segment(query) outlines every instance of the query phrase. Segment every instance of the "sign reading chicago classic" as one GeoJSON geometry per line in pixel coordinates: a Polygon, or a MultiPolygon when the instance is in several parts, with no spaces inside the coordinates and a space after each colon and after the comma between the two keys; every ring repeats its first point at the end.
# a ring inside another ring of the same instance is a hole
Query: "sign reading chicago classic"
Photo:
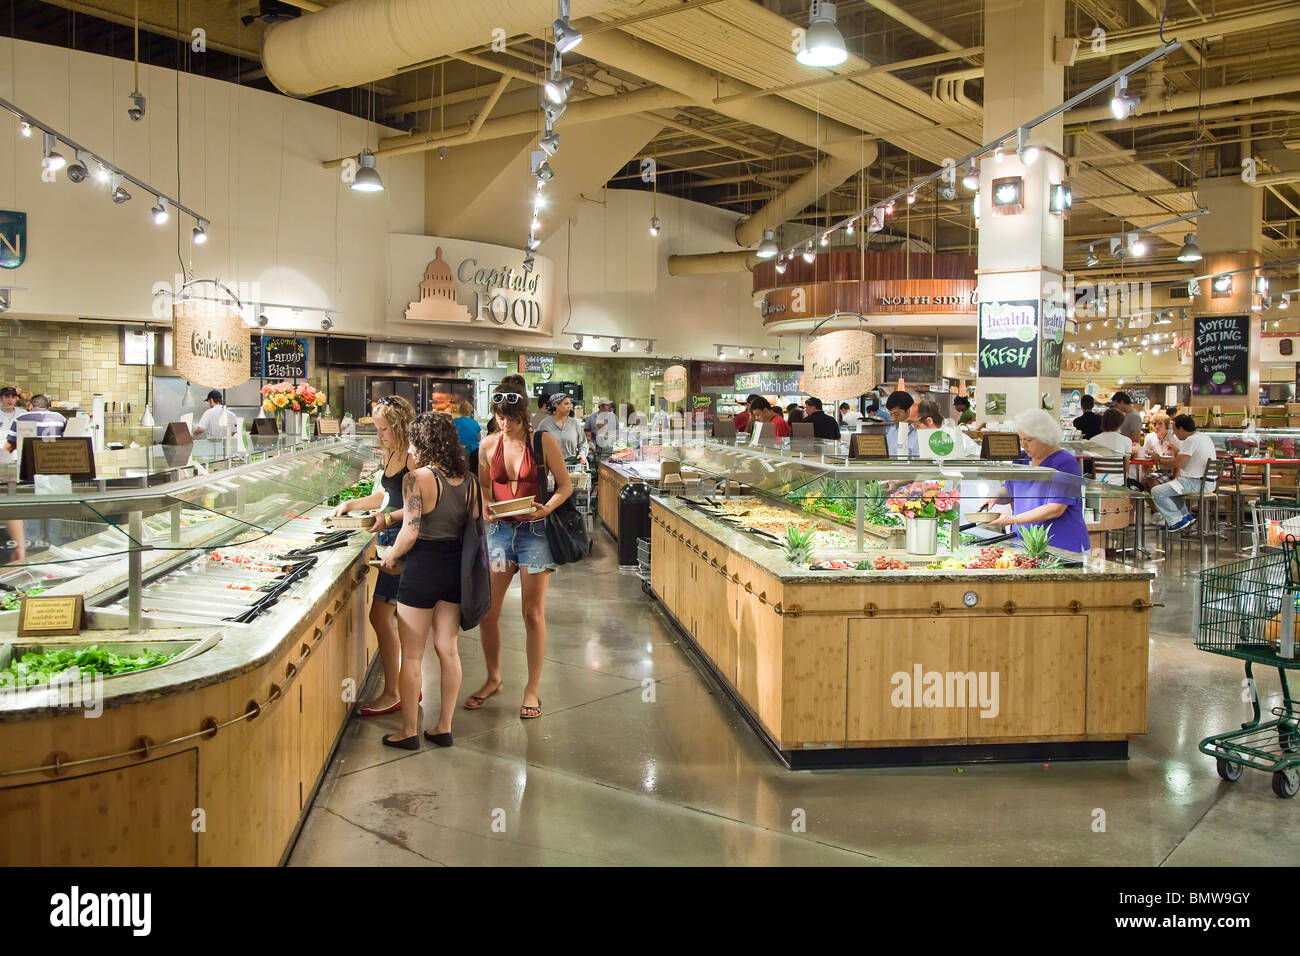
{"type": "Polygon", "coordinates": [[[486,323],[499,328],[525,332],[542,332],[542,308],[538,298],[541,276],[536,273],[527,273],[505,265],[482,267],[474,256],[462,259],[455,271],[442,257],[442,246],[435,249],[435,258],[427,263],[420,286],[420,298],[410,303],[404,314],[406,319],[414,321],[463,323],[486,323]],[[458,301],[457,282],[475,286],[471,307],[458,301]]]}

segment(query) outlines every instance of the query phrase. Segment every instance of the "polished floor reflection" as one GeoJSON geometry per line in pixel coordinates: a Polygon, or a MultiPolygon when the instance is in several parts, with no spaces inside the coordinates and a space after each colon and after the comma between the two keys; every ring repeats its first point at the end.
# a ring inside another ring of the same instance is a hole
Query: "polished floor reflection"
{"type": "MultiPolygon", "coordinates": [[[[504,621],[506,690],[477,712],[457,711],[454,748],[405,753],[380,746],[380,735],[398,729],[397,717],[352,719],[291,857],[292,865],[670,864],[810,865],[945,864],[1269,865],[1300,860],[1297,802],[1274,797],[1267,775],[1248,771],[1238,784],[1225,784],[1196,746],[1203,736],[1235,727],[1247,714],[1238,663],[1195,650],[1190,637],[1196,558],[1169,557],[1156,580],[1149,701],[1149,734],[1132,745],[1130,761],[819,772],[788,772],[768,753],[728,700],[716,694],[679,647],[675,632],[632,575],[618,572],[611,540],[599,531],[592,559],[555,576],[548,607],[550,639],[541,719],[524,722],[517,717],[526,665],[517,585],[508,600],[504,621]]],[[[466,695],[481,683],[485,671],[476,638],[461,636],[466,695]]],[[[439,697],[437,667],[425,667],[426,716],[439,697]]],[[[1279,695],[1275,672],[1262,675],[1260,691],[1270,707],[1279,695]]]]}

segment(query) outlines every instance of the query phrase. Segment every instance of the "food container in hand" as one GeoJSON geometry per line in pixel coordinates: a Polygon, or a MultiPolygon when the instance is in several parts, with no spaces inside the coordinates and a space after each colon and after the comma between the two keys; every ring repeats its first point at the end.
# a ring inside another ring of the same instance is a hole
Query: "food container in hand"
{"type": "Polygon", "coordinates": [[[375,512],[353,512],[340,516],[329,516],[323,519],[325,526],[331,529],[360,529],[365,530],[370,528],[374,521],[376,516],[375,512]]]}
{"type": "Polygon", "coordinates": [[[404,567],[404,557],[397,560],[394,566],[390,569],[381,568],[382,562],[389,549],[385,547],[376,547],[376,557],[369,559],[368,564],[373,567],[380,568],[381,573],[400,575],[404,567]]]}
{"type": "Polygon", "coordinates": [[[534,510],[534,496],[526,496],[524,497],[489,503],[488,507],[494,517],[500,518],[511,517],[528,514],[534,510]]]}
{"type": "Polygon", "coordinates": [[[985,511],[981,512],[971,513],[963,515],[963,522],[969,524],[983,524],[991,522],[998,517],[997,513],[990,511],[985,511]]]}

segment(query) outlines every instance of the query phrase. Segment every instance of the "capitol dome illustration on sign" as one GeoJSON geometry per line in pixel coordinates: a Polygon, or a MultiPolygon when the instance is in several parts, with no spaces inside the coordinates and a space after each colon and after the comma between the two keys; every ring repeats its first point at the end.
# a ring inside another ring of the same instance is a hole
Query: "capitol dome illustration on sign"
{"type": "Polygon", "coordinates": [[[456,301],[456,285],[452,269],[442,257],[442,247],[436,247],[435,258],[427,264],[420,287],[420,299],[410,303],[405,313],[405,319],[412,320],[451,322],[471,322],[471,317],[468,309],[456,301]]]}

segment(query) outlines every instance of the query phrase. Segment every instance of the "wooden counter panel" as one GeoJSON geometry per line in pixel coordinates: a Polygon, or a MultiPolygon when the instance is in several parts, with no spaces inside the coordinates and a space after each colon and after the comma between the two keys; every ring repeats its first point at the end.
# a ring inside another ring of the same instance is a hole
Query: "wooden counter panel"
{"type": "Polygon", "coordinates": [[[1085,733],[1086,666],[1088,625],[1085,616],[1016,616],[1012,618],[975,618],[970,620],[968,669],[977,674],[998,674],[997,715],[983,716],[978,707],[970,710],[966,734],[972,742],[1011,737],[1085,733]]]}
{"type": "Polygon", "coordinates": [[[1133,628],[1128,611],[1097,611],[1089,615],[1087,682],[1087,730],[1089,734],[1144,735],[1147,731],[1147,697],[1150,641],[1147,627],[1133,628]]]}
{"type": "Polygon", "coordinates": [[[198,841],[191,827],[193,815],[183,808],[195,806],[198,777],[197,749],[190,749],[126,767],[54,781],[0,790],[0,819],[6,821],[5,836],[0,843],[0,865],[91,866],[195,866],[198,841]],[[76,808],[76,817],[69,818],[69,808],[76,808]]]}
{"type": "Polygon", "coordinates": [[[912,745],[928,742],[966,743],[969,708],[916,706],[915,667],[919,664],[924,672],[967,672],[969,622],[926,618],[886,618],[849,621],[848,677],[846,735],[851,740],[897,740],[912,745]],[[894,681],[894,674],[906,674],[906,680],[894,681]]]}

